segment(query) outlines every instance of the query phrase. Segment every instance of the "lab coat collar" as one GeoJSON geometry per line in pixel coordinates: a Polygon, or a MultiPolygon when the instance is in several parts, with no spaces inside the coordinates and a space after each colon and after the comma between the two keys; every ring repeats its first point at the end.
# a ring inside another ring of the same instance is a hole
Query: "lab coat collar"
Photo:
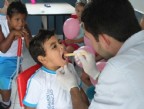
{"type": "Polygon", "coordinates": [[[141,31],[140,31],[136,33],[126,40],[118,52],[117,55],[120,54],[121,54],[126,51],[133,47],[142,43],[144,43],[144,30],[143,30],[141,31]]]}

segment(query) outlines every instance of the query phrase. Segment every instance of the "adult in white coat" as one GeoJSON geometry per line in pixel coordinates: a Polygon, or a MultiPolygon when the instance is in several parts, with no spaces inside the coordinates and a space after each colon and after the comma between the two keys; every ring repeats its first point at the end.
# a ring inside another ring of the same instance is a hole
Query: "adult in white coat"
{"type": "Polygon", "coordinates": [[[144,109],[144,50],[144,30],[142,30],[135,16],[133,8],[128,0],[94,0],[87,4],[82,15],[82,21],[84,25],[85,34],[90,40],[93,46],[97,52],[99,54],[103,57],[108,60],[106,65],[100,75],[95,65],[95,60],[93,55],[83,50],[79,50],[75,51],[76,55],[75,58],[79,60],[82,64],[84,69],[87,74],[95,79],[98,77],[98,83],[95,87],[96,93],[89,107],[85,104],[84,104],[80,94],[76,80],[72,74],[70,68],[69,70],[69,65],[65,65],[64,68],[61,68],[57,71],[58,73],[57,77],[62,84],[70,91],[72,97],[73,105],[73,109],[88,109],[86,108],[93,109],[144,109]],[[85,52],[84,57],[80,52],[85,52]],[[65,72],[64,74],[60,71],[65,72]]]}

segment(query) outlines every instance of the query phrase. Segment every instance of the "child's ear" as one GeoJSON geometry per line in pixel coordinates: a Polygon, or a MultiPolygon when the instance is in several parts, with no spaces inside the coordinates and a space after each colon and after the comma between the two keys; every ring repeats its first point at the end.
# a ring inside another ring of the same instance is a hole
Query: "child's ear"
{"type": "Polygon", "coordinates": [[[45,59],[43,56],[38,56],[38,58],[37,58],[40,63],[44,63],[45,59]]]}

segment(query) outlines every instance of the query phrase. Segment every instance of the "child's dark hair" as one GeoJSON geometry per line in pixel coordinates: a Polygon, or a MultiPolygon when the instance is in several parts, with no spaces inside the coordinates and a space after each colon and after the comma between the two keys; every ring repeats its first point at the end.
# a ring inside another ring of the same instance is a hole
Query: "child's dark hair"
{"type": "Polygon", "coordinates": [[[15,1],[11,3],[10,4],[8,7],[7,11],[7,15],[11,18],[14,14],[19,14],[17,13],[24,14],[27,16],[28,13],[26,8],[25,4],[24,4],[20,1],[15,1]]]}
{"type": "Polygon", "coordinates": [[[37,60],[38,56],[45,56],[46,55],[44,50],[43,46],[46,40],[49,40],[53,35],[54,37],[55,33],[53,30],[46,30],[42,29],[38,31],[40,32],[34,37],[32,39],[30,42],[29,46],[29,50],[30,54],[34,60],[36,62],[40,64],[41,64],[38,60],[38,58],[37,60]]]}

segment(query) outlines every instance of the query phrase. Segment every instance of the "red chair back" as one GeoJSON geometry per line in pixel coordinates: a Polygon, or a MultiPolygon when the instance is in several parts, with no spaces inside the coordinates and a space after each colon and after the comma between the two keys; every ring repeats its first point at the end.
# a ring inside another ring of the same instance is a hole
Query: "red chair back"
{"type": "Polygon", "coordinates": [[[71,14],[71,18],[73,18],[77,19],[78,18],[76,14],[71,14]]]}
{"type": "Polygon", "coordinates": [[[17,85],[19,98],[20,106],[23,107],[24,106],[22,102],[24,98],[26,92],[27,84],[28,79],[33,75],[31,74],[34,74],[36,70],[40,68],[40,65],[36,64],[37,65],[32,66],[19,74],[17,77],[17,85]]]}

